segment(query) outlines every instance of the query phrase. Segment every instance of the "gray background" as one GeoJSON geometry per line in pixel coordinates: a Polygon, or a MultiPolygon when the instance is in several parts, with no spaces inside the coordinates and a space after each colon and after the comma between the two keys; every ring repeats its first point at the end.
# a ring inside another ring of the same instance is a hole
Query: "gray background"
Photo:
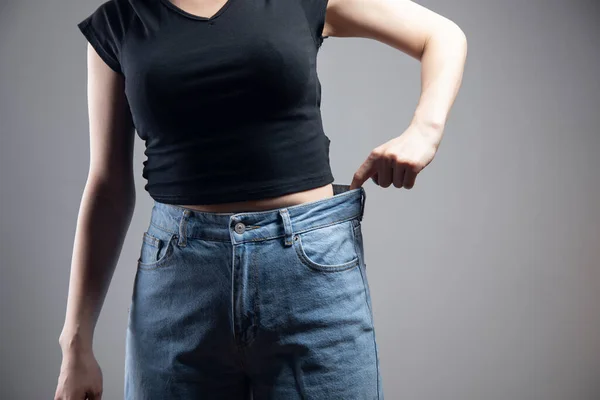
{"type": "MultiPolygon", "coordinates": [[[[368,194],[363,231],[386,398],[413,400],[595,400],[600,398],[600,92],[600,51],[599,4],[593,0],[557,1],[427,0],[420,3],[459,23],[469,39],[469,54],[462,88],[451,114],[442,144],[434,161],[419,175],[414,189],[379,188],[370,181],[364,184],[368,194]]],[[[63,323],[76,218],[89,164],[89,144],[86,102],[86,42],[75,25],[99,5],[100,1],[2,1],[0,8],[1,287],[1,399],[50,399],[54,394],[61,358],[58,338],[63,323]]],[[[371,149],[403,132],[412,116],[420,90],[419,62],[389,47],[370,40],[328,38],[320,51],[319,71],[323,86],[323,113],[326,132],[331,139],[331,160],[337,182],[348,183],[371,149]]],[[[104,373],[105,399],[122,399],[124,341],[128,308],[141,238],[153,205],[142,180],[143,142],[137,138],[135,160],[138,197],[134,218],[96,330],[94,348],[104,373]]]]}

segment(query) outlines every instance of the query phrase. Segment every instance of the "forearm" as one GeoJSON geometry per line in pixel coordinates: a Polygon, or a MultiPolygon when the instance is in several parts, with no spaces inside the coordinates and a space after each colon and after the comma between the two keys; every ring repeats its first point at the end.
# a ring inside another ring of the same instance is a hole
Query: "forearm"
{"type": "Polygon", "coordinates": [[[431,140],[435,147],[439,146],[448,115],[456,97],[461,84],[467,52],[467,42],[463,33],[454,23],[449,23],[447,29],[441,30],[430,38],[425,46],[421,60],[421,94],[411,124],[419,126],[419,132],[431,140]]]}
{"type": "Polygon", "coordinates": [[[98,179],[88,180],[83,195],[78,217],[73,249],[65,322],[59,340],[63,351],[78,350],[91,350],[94,329],[120,254],[125,236],[129,226],[135,205],[135,195],[132,186],[123,184],[119,187],[105,183],[98,179]]]}

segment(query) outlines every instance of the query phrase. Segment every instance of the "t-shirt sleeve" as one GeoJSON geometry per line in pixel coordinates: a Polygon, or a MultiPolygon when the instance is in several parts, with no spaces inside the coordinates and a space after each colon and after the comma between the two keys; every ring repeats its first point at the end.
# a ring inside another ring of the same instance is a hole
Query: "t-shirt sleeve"
{"type": "Polygon", "coordinates": [[[323,41],[328,36],[322,36],[325,21],[327,4],[328,4],[328,0],[301,0],[314,39],[318,47],[320,47],[323,41]]]}
{"type": "Polygon", "coordinates": [[[133,13],[128,5],[128,1],[114,0],[109,0],[100,5],[97,9],[83,20],[77,24],[79,29],[100,56],[110,68],[122,75],[121,56],[121,51],[123,40],[133,13]]]}

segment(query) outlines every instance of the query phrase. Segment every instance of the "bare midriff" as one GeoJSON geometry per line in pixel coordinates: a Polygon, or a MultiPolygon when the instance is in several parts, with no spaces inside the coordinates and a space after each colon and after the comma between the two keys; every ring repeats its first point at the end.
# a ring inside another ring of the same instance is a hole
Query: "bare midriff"
{"type": "Polygon", "coordinates": [[[195,210],[207,212],[230,212],[235,213],[239,212],[260,211],[269,210],[296,205],[319,200],[333,196],[333,188],[331,183],[327,185],[305,191],[297,192],[277,197],[255,200],[239,202],[225,203],[206,205],[179,205],[179,206],[195,210]]]}

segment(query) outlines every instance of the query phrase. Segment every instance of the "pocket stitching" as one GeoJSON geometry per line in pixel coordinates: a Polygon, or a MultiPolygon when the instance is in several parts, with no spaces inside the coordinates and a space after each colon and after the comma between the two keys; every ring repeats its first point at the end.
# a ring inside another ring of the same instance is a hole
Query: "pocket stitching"
{"type": "Polygon", "coordinates": [[[150,245],[158,248],[160,244],[160,239],[155,237],[151,235],[147,232],[144,232],[143,235],[143,239],[146,243],[150,245]]]}
{"type": "Polygon", "coordinates": [[[302,237],[298,234],[294,234],[293,246],[301,262],[305,265],[314,270],[326,272],[335,272],[344,271],[350,269],[359,265],[360,261],[359,255],[356,251],[356,247],[354,235],[353,230],[354,229],[353,224],[349,224],[349,228],[351,232],[352,237],[356,256],[351,260],[342,264],[330,266],[316,263],[309,258],[305,252],[302,243],[302,237]]]}
{"type": "Polygon", "coordinates": [[[353,226],[352,231],[354,240],[354,244],[355,250],[359,258],[359,259],[363,266],[366,266],[366,263],[364,261],[364,244],[362,251],[359,247],[359,239],[358,241],[359,234],[362,235],[360,221],[355,221],[357,222],[353,222],[353,226]]]}
{"type": "MultiPolygon", "coordinates": [[[[145,263],[141,261],[141,257],[138,258],[137,265],[138,269],[145,270],[154,270],[160,268],[164,263],[170,259],[174,251],[173,246],[173,241],[179,236],[176,234],[172,234],[170,238],[166,244],[167,248],[165,252],[162,257],[158,260],[154,262],[150,263],[145,263]]],[[[153,237],[145,233],[144,237],[148,236],[153,237]]],[[[157,238],[153,239],[161,240],[157,238]]]]}

